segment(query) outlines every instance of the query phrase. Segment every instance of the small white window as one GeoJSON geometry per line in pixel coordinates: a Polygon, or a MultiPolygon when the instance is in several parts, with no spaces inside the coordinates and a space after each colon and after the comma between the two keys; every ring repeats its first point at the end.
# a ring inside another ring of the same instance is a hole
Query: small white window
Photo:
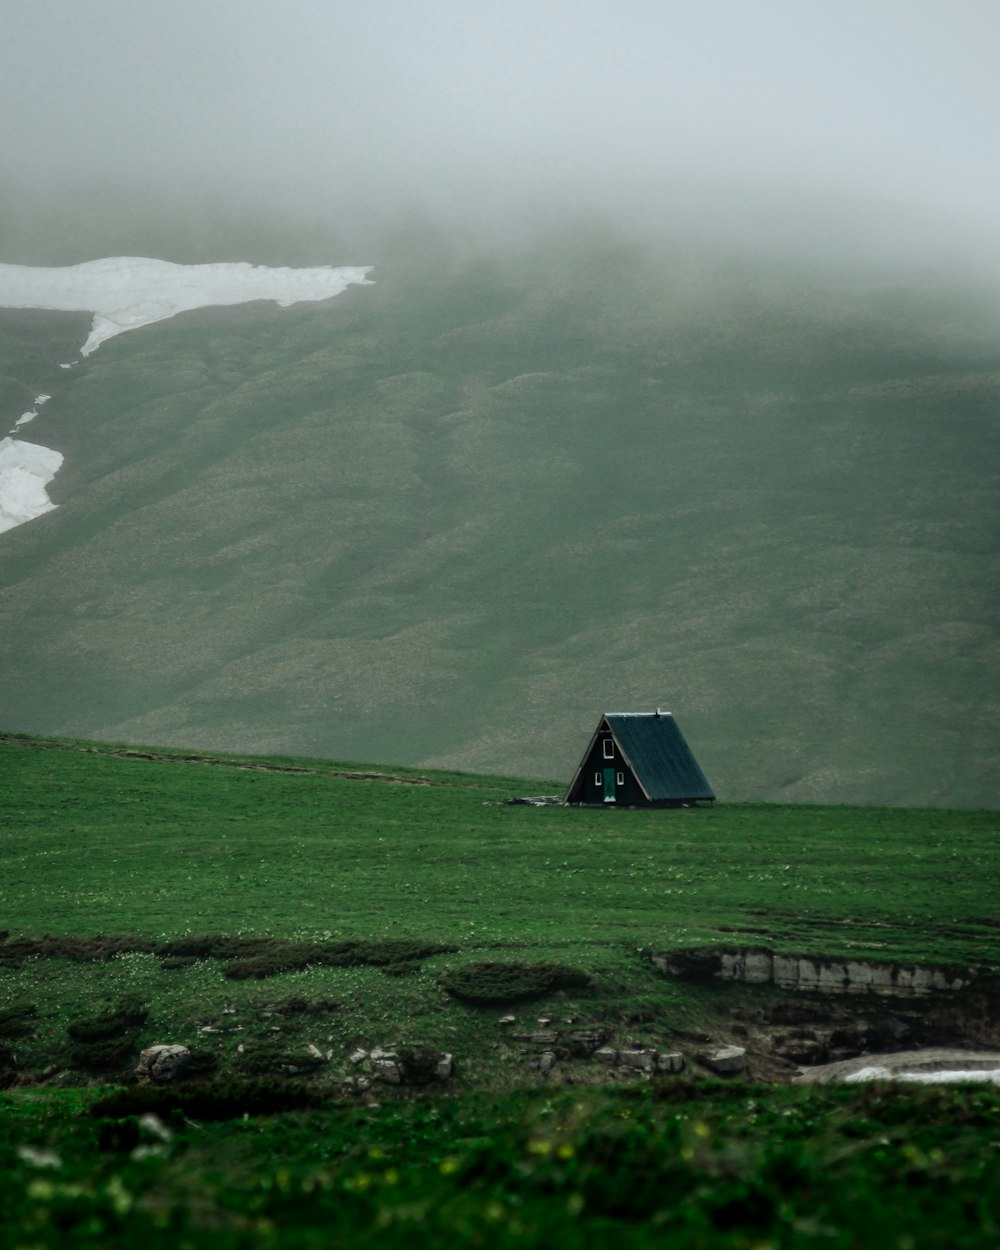
{"type": "Polygon", "coordinates": [[[609,738],[605,738],[603,741],[603,758],[609,760],[614,758],[614,747],[613,740],[609,738]]]}
{"type": "Polygon", "coordinates": [[[617,772],[616,782],[618,786],[623,786],[625,781],[624,772],[617,772]]]}
{"type": "Polygon", "coordinates": [[[596,772],[594,777],[595,785],[599,786],[603,786],[603,776],[601,772],[596,772]]]}

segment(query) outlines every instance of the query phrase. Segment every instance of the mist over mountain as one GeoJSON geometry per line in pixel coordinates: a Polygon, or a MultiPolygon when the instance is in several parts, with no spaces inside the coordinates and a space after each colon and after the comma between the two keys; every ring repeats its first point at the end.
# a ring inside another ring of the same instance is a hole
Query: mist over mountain
{"type": "Polygon", "coordinates": [[[130,254],[184,263],[369,266],[375,283],[322,304],[199,309],[116,338],[67,371],[88,333],[88,316],[0,309],[0,415],[12,425],[41,391],[52,395],[27,430],[65,460],[49,490],[57,509],[0,536],[0,704],[5,728],[224,749],[291,752],[567,778],[600,711],[671,707],[721,797],[997,806],[996,558],[1000,101],[990,56],[1000,23],[995,5],[882,0],[823,12],[792,3],[514,3],[494,12],[462,3],[187,0],[42,0],[4,8],[0,101],[17,123],[0,135],[0,263],[51,266],[130,254]]]}
{"type": "Polygon", "coordinates": [[[990,0],[858,0],[827,9],[781,0],[745,5],[713,0],[694,6],[683,0],[519,0],[495,9],[458,0],[285,0],[172,0],[39,0],[30,6],[7,2],[0,56],[0,105],[9,121],[0,140],[0,252],[7,263],[67,264],[109,255],[152,255],[175,261],[246,260],[272,264],[366,263],[362,253],[405,213],[422,214],[447,227],[499,234],[580,210],[656,233],[695,225],[758,249],[839,246],[860,231],[875,247],[968,250],[993,267],[998,235],[1000,101],[992,52],[1000,35],[1000,14],[990,0]]]}

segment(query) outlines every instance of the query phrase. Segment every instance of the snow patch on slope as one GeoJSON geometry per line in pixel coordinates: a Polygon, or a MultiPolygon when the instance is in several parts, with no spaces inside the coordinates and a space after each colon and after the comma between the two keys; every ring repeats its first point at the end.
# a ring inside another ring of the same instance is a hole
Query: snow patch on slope
{"type": "Polygon", "coordinates": [[[85,356],[113,336],[200,307],[233,305],[258,300],[271,300],[282,306],[333,298],[352,284],[370,285],[367,275],[371,267],[268,268],[243,262],[184,265],[149,258],[113,257],[66,267],[48,268],[0,264],[0,306],[65,311],[88,311],[94,314],[93,328],[80,353],[85,356]]]}
{"type": "Polygon", "coordinates": [[[18,418],[14,426],[8,433],[14,434],[20,426],[28,423],[37,417],[39,408],[52,397],[44,393],[34,397],[33,407],[18,418]]]}
{"type": "Polygon", "coordinates": [[[61,465],[63,458],[60,452],[5,436],[0,442],[0,534],[56,508],[48,496],[46,489],[61,465]]]}
{"type": "MultiPolygon", "coordinates": [[[[271,268],[242,262],[183,265],[149,258],[113,257],[66,267],[50,268],[0,264],[0,307],[92,312],[92,329],[80,352],[85,357],[113,336],[196,308],[233,305],[259,300],[275,301],[279,306],[326,300],[342,293],[348,285],[369,285],[370,266],[295,268],[271,268]]],[[[7,437],[0,441],[0,534],[55,508],[45,489],[62,463],[61,453],[7,437]]],[[[38,395],[31,410],[19,418],[10,434],[35,418],[49,395],[38,395]]]]}

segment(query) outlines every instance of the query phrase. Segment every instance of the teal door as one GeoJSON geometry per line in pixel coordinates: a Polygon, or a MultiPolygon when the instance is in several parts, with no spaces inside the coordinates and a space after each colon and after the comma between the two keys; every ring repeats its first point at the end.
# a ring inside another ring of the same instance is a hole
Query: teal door
{"type": "Polygon", "coordinates": [[[604,768],[603,773],[603,801],[606,803],[612,803],[616,801],[615,788],[616,775],[614,769],[604,768]]]}

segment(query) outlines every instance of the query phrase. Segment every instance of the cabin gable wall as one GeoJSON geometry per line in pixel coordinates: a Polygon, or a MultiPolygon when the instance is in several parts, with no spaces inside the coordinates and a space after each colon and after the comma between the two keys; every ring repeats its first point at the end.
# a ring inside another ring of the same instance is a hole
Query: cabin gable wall
{"type": "Polygon", "coordinates": [[[611,733],[602,727],[589,753],[581,771],[579,794],[573,801],[589,805],[628,806],[646,802],[645,798],[611,733]]]}

